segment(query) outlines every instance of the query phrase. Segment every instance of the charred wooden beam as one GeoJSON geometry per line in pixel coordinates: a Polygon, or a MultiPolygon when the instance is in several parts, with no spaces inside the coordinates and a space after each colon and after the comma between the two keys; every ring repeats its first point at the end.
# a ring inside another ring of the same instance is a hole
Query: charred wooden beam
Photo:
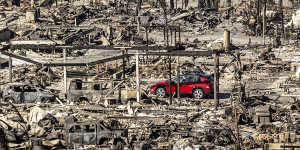
{"type": "Polygon", "coordinates": [[[27,62],[38,65],[42,65],[42,63],[32,60],[28,58],[13,54],[14,53],[9,53],[5,51],[1,51],[1,54],[14,58],[25,61],[26,62],[27,62]]]}

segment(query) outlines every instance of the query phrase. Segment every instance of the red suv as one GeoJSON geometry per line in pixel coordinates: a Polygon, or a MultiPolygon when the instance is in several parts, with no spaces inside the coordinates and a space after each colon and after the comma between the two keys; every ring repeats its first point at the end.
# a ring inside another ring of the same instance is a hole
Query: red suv
{"type": "MultiPolygon", "coordinates": [[[[191,95],[195,98],[200,99],[205,97],[206,96],[212,96],[213,94],[213,75],[195,74],[185,74],[180,76],[180,94],[187,94],[191,95]]],[[[164,80],[166,81],[162,81],[154,83],[151,87],[151,92],[157,96],[160,97],[166,97],[169,93],[169,80],[164,80]]],[[[173,95],[177,90],[178,77],[173,77],[171,80],[171,91],[173,95]]]]}

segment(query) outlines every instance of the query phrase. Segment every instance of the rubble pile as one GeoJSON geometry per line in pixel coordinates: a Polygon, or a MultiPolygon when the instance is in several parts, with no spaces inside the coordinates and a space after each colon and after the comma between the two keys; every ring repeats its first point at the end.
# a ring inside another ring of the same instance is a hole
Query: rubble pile
{"type": "Polygon", "coordinates": [[[248,0],[244,1],[161,1],[141,1],[55,0],[33,0],[29,1],[9,0],[0,2],[0,149],[155,149],[196,149],[267,149],[298,149],[300,145],[299,83],[300,69],[298,61],[299,57],[298,3],[283,0],[275,1],[248,0]]]}

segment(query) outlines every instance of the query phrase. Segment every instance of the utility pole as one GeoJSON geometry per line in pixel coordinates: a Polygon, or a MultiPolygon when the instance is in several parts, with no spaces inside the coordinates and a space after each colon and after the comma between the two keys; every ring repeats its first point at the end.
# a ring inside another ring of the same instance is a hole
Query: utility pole
{"type": "Polygon", "coordinates": [[[140,9],[142,4],[142,0],[138,0],[138,5],[137,3],[136,9],[137,23],[138,24],[137,29],[138,27],[137,31],[139,35],[140,31],[140,9]]]}
{"type": "Polygon", "coordinates": [[[214,50],[213,54],[214,62],[214,96],[215,106],[215,110],[217,110],[218,109],[219,101],[218,95],[219,91],[219,75],[218,77],[219,69],[219,59],[217,50],[214,50]]]}
{"type": "Polygon", "coordinates": [[[169,56],[169,104],[172,105],[172,86],[171,83],[172,85],[171,74],[171,56],[169,56]]]}
{"type": "Polygon", "coordinates": [[[9,55],[9,81],[11,84],[12,80],[12,59],[9,55]]]}
{"type": "Polygon", "coordinates": [[[137,18],[137,29],[138,27],[137,31],[138,36],[140,32],[140,13],[137,18]]]}
{"type": "Polygon", "coordinates": [[[168,39],[168,28],[167,15],[167,11],[168,10],[164,9],[164,15],[165,21],[164,19],[165,23],[165,28],[164,26],[165,30],[165,36],[166,34],[165,44],[167,44],[167,47],[169,42],[168,39]]]}
{"type": "Polygon", "coordinates": [[[237,112],[236,103],[234,105],[234,114],[235,118],[234,122],[234,126],[237,139],[236,147],[235,148],[236,150],[240,150],[240,142],[239,133],[239,129],[238,122],[239,116],[237,112]]]}
{"type": "Polygon", "coordinates": [[[180,98],[180,69],[179,60],[179,56],[177,56],[177,76],[178,80],[177,87],[177,97],[180,98]]]}
{"type": "Polygon", "coordinates": [[[137,93],[136,98],[137,96],[137,102],[140,102],[140,88],[139,73],[139,55],[137,52],[136,57],[136,89],[137,93]]]}
{"type": "MultiPolygon", "coordinates": [[[[257,0],[256,6],[257,10],[256,22],[256,26],[258,26],[260,23],[260,0],[257,0]]],[[[257,27],[256,29],[256,36],[258,36],[257,27]]]]}
{"type": "Polygon", "coordinates": [[[266,30],[265,32],[266,28],[266,0],[264,0],[264,6],[263,19],[263,42],[265,46],[265,34],[266,30]]]}
{"type": "Polygon", "coordinates": [[[174,8],[174,0],[170,0],[170,9],[173,10],[174,8]]]}
{"type": "Polygon", "coordinates": [[[282,36],[281,37],[284,35],[284,17],[283,12],[282,8],[283,10],[282,5],[282,0],[279,0],[278,5],[279,5],[279,9],[281,20],[281,29],[282,33],[281,31],[282,36]]]}

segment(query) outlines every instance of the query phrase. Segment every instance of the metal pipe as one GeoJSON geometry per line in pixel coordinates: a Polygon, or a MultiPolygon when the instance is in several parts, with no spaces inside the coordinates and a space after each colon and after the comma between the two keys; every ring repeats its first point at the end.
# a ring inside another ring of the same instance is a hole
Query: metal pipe
{"type": "MultiPolygon", "coordinates": [[[[122,76],[123,74],[123,79],[125,79],[125,60],[124,56],[122,60],[123,62],[123,66],[122,64],[123,69],[123,73],[122,76]]],[[[125,48],[122,52],[123,56],[125,53],[125,48]]]]}
{"type": "MultiPolygon", "coordinates": [[[[63,67],[64,71],[64,92],[66,95],[67,91],[67,70],[66,66],[63,67]]],[[[64,49],[63,48],[63,53],[64,63],[66,63],[66,51],[68,50],[64,49]]]]}
{"type": "Polygon", "coordinates": [[[148,33],[148,27],[146,27],[146,38],[147,50],[148,51],[149,42],[148,33]]]}
{"type": "MultiPolygon", "coordinates": [[[[146,44],[147,48],[146,50],[148,53],[149,47],[148,48],[149,44],[148,30],[148,26],[146,26],[146,42],[147,46],[146,44]]],[[[146,61],[148,61],[148,55],[146,58],[146,61]]]]}
{"type": "Polygon", "coordinates": [[[170,43],[172,46],[173,41],[172,43],[173,35],[172,29],[170,29],[170,34],[171,34],[170,39],[170,43]]]}
{"type": "Polygon", "coordinates": [[[166,27],[164,25],[164,43],[166,46],[166,27]]]}
{"type": "Polygon", "coordinates": [[[99,69],[100,65],[98,64],[96,64],[96,73],[99,73],[100,71],[100,67],[99,69]]]}
{"type": "Polygon", "coordinates": [[[9,57],[9,81],[11,84],[12,80],[12,59],[13,58],[9,57]]]}
{"type": "Polygon", "coordinates": [[[181,46],[181,30],[179,25],[178,29],[179,27],[179,43],[181,46]]]}
{"type": "Polygon", "coordinates": [[[167,25],[166,26],[166,35],[167,47],[169,46],[169,29],[167,25]]]}
{"type": "Polygon", "coordinates": [[[91,35],[89,33],[88,37],[89,45],[91,44],[91,35]]]}
{"type": "Polygon", "coordinates": [[[136,86],[137,96],[136,94],[137,98],[137,102],[140,102],[140,88],[139,73],[139,55],[137,52],[136,57],[136,86]]]}
{"type": "Polygon", "coordinates": [[[225,50],[230,50],[230,31],[226,30],[224,32],[224,38],[223,45],[225,50]]]}
{"type": "Polygon", "coordinates": [[[176,32],[177,32],[175,27],[174,36],[174,44],[176,47],[176,41],[177,43],[176,38],[176,32]]]}

